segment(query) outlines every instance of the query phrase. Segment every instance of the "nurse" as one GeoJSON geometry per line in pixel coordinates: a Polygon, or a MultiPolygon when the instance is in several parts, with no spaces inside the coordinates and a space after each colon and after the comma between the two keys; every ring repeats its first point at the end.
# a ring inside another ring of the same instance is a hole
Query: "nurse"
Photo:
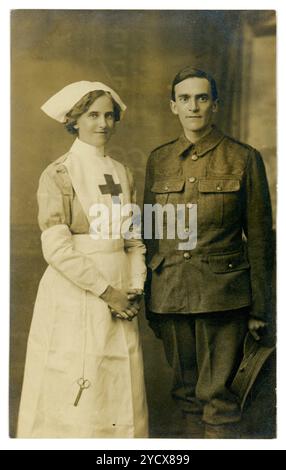
{"type": "MultiPolygon", "coordinates": [[[[81,81],[68,85],[51,98],[42,106],[42,110],[49,116],[64,124],[67,130],[77,137],[69,151],[47,167],[41,176],[38,189],[39,223],[42,233],[42,251],[48,266],[39,285],[28,342],[25,371],[18,422],[17,437],[44,438],[121,438],[148,437],[148,418],[144,383],[143,364],[137,317],[146,274],[145,261],[145,248],[139,236],[125,240],[123,236],[112,238],[112,223],[108,224],[110,236],[91,233],[94,205],[101,204],[111,213],[115,206],[135,203],[135,188],[130,170],[106,154],[106,145],[114,132],[116,122],[121,120],[126,107],[116,92],[100,82],[81,81]]],[[[122,217],[119,221],[119,226],[127,221],[122,217]]]]}

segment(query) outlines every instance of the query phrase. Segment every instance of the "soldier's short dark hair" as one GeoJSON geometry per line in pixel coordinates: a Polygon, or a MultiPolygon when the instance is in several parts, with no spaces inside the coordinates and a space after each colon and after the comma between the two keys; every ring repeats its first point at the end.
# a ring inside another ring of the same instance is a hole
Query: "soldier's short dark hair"
{"type": "Polygon", "coordinates": [[[198,77],[199,78],[204,78],[208,80],[210,84],[211,88],[212,99],[214,100],[214,101],[218,99],[218,95],[216,83],[215,79],[207,72],[204,71],[193,67],[191,66],[187,66],[178,73],[175,77],[172,84],[171,97],[172,100],[175,101],[175,86],[179,83],[183,81],[188,78],[198,77]]]}
{"type": "Polygon", "coordinates": [[[106,95],[110,97],[113,103],[115,121],[120,121],[120,108],[119,106],[108,92],[101,90],[96,90],[88,93],[81,98],[66,115],[65,127],[69,133],[78,135],[78,130],[74,126],[76,125],[77,121],[81,115],[88,111],[88,110],[95,100],[100,97],[106,95]]]}

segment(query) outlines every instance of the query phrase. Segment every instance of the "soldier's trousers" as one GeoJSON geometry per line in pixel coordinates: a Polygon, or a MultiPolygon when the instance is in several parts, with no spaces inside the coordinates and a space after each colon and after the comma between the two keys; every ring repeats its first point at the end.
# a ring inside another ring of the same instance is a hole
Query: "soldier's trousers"
{"type": "Polygon", "coordinates": [[[243,309],[217,313],[195,314],[153,314],[156,320],[164,346],[166,357],[174,372],[174,379],[172,394],[186,413],[201,414],[203,421],[210,424],[220,424],[240,421],[240,409],[238,399],[230,392],[229,387],[239,364],[241,359],[243,343],[247,329],[248,309],[243,309]]]}

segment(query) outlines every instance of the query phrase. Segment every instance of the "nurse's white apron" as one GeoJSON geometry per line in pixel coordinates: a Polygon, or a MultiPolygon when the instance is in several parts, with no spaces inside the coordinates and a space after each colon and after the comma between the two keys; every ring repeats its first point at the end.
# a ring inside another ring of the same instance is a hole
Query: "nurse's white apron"
{"type": "MultiPolygon", "coordinates": [[[[64,437],[85,438],[100,437],[104,438],[121,437],[148,437],[147,411],[144,382],[142,353],[139,339],[137,318],[130,322],[113,318],[106,303],[94,295],[77,287],[49,265],[40,283],[29,340],[21,410],[19,418],[18,437],[40,437],[51,438],[64,437]],[[77,382],[82,377],[89,380],[92,385],[83,391],[77,407],[73,406],[79,390],[77,382]]],[[[87,235],[75,235],[73,241],[76,249],[93,256],[96,265],[114,287],[123,288],[129,283],[125,276],[128,272],[127,257],[124,251],[122,240],[110,240],[94,241],[87,235]]]]}

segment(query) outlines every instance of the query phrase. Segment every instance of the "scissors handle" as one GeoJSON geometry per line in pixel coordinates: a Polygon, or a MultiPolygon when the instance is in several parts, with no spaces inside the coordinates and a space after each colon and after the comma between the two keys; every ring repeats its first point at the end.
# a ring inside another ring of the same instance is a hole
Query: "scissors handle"
{"type": "Polygon", "coordinates": [[[88,379],[80,378],[77,382],[80,387],[81,388],[85,389],[89,388],[91,384],[89,380],[88,379]]]}

